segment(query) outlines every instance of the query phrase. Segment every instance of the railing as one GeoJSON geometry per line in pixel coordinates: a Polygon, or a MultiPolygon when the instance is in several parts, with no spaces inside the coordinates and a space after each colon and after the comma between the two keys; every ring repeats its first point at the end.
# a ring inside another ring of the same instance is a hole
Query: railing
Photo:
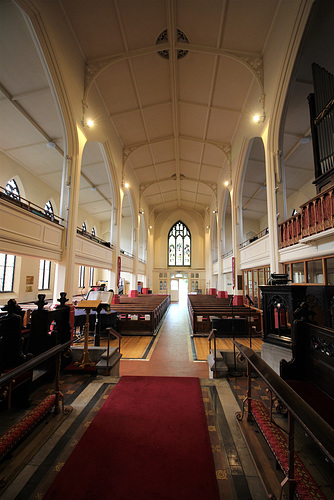
{"type": "Polygon", "coordinates": [[[146,264],[146,260],[142,259],[138,257],[138,261],[142,263],[146,264]]]}
{"type": "MultiPolygon", "coordinates": [[[[288,498],[292,500],[296,485],[295,476],[295,467],[296,455],[294,451],[294,421],[298,421],[304,429],[307,435],[311,437],[331,462],[334,462],[334,431],[295,391],[263,360],[253,350],[235,341],[233,342],[239,350],[241,357],[247,361],[247,373],[248,383],[246,396],[243,402],[242,411],[236,415],[238,420],[242,420],[247,411],[247,422],[253,421],[253,406],[257,402],[252,397],[252,372],[256,372],[266,384],[269,390],[270,395],[274,394],[281,404],[286,408],[288,417],[287,421],[288,423],[286,446],[287,460],[288,466],[284,472],[286,478],[281,484],[281,489],[286,483],[288,486],[288,498]]],[[[272,408],[273,398],[270,397],[269,422],[278,427],[274,422],[272,408]]]]}
{"type": "Polygon", "coordinates": [[[52,222],[60,225],[64,219],[54,214],[49,213],[45,211],[45,209],[34,203],[20,196],[13,194],[7,194],[6,189],[0,186],[0,198],[19,207],[37,215],[52,222]]]}
{"type": "Polygon", "coordinates": [[[213,260],[213,264],[217,263],[218,262],[218,258],[216,258],[213,260]]]}
{"type": "Polygon", "coordinates": [[[111,243],[104,240],[103,239],[93,235],[90,233],[89,233],[81,228],[77,227],[77,234],[81,234],[80,235],[85,237],[88,239],[97,243],[105,246],[109,248],[113,248],[113,246],[111,243]]]}
{"type": "Polygon", "coordinates": [[[253,237],[246,240],[240,244],[240,249],[244,248],[255,241],[263,237],[269,233],[268,227],[262,230],[254,236],[253,237]]]}
{"type": "Polygon", "coordinates": [[[54,356],[56,356],[56,373],[55,390],[56,398],[55,409],[55,413],[59,413],[59,402],[61,394],[60,391],[60,361],[61,352],[70,347],[72,340],[71,340],[64,343],[65,344],[60,344],[29,360],[24,363],[0,376],[0,387],[8,383],[9,385],[9,393],[11,393],[11,386],[13,382],[19,376],[31,370],[45,361],[54,356]]]}
{"type": "Polygon", "coordinates": [[[134,258],[134,255],[131,253],[123,249],[120,249],[120,253],[123,255],[127,256],[131,258],[134,258]]]}
{"type": "Polygon", "coordinates": [[[300,239],[315,234],[319,233],[334,227],[334,185],[322,192],[307,202],[300,206],[301,212],[279,224],[280,248],[284,248],[298,243],[300,239]]]}
{"type": "Polygon", "coordinates": [[[231,250],[227,252],[222,255],[222,259],[226,258],[233,255],[233,249],[231,249],[231,250]]]}

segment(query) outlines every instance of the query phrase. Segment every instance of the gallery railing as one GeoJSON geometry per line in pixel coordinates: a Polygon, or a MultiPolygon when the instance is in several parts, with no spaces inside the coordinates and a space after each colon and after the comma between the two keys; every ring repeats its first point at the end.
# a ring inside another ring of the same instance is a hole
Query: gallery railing
{"type": "Polygon", "coordinates": [[[57,224],[61,225],[64,219],[53,213],[47,211],[43,208],[36,204],[22,197],[22,196],[11,193],[7,193],[4,187],[0,186],[0,199],[4,200],[21,208],[26,210],[47,220],[57,224]]]}
{"type": "Polygon", "coordinates": [[[296,244],[302,238],[313,235],[334,227],[334,184],[332,186],[300,206],[301,212],[291,217],[280,224],[279,223],[280,248],[284,248],[296,244]]]}

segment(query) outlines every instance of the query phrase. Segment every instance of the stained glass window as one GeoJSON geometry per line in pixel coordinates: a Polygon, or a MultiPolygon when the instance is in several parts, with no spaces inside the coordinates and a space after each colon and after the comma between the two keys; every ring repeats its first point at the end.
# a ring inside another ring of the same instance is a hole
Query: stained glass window
{"type": "Polygon", "coordinates": [[[173,225],[169,232],[168,237],[168,266],[191,266],[191,236],[189,230],[183,222],[179,221],[173,225]]]}

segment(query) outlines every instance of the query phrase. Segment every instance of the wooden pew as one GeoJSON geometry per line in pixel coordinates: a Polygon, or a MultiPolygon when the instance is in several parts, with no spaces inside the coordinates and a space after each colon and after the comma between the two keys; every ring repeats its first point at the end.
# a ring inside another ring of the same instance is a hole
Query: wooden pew
{"type": "Polygon", "coordinates": [[[201,295],[203,296],[188,295],[188,312],[192,329],[192,336],[209,336],[211,329],[211,323],[213,318],[226,318],[230,317],[239,318],[243,318],[247,320],[251,319],[252,329],[254,326],[257,332],[262,332],[262,311],[255,308],[250,308],[243,305],[239,306],[229,306],[229,300],[224,298],[220,299],[211,296],[201,295]]]}
{"type": "Polygon", "coordinates": [[[292,327],[292,345],[293,357],[291,361],[282,360],[280,364],[280,375],[332,428],[334,427],[334,330],[329,328],[316,325],[300,320],[294,320],[292,327]]]}
{"type": "Polygon", "coordinates": [[[155,335],[157,332],[163,317],[170,303],[170,295],[147,295],[149,296],[131,297],[125,297],[121,296],[121,304],[113,304],[112,307],[118,314],[117,331],[123,335],[155,335]]]}

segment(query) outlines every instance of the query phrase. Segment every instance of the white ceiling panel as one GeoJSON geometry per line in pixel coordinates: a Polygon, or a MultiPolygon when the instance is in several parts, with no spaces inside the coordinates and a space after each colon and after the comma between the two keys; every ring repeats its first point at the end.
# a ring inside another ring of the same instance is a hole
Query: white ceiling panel
{"type": "MultiPolygon", "coordinates": [[[[126,163],[126,174],[131,171],[140,184],[157,181],[143,192],[143,198],[156,213],[179,206],[190,207],[201,212],[214,198],[212,191],[204,183],[191,182],[183,177],[218,183],[230,176],[228,159],[222,148],[236,136],[240,119],[245,120],[244,114],[258,105],[258,96],[254,91],[255,81],[250,70],[233,58],[213,53],[217,49],[227,50],[260,56],[264,53],[277,8],[283,3],[278,0],[174,0],[96,0],[93,4],[79,0],[59,0],[64,20],[72,33],[83,60],[90,64],[97,60],[118,55],[120,59],[101,71],[94,84],[94,94],[100,96],[122,145],[134,149],[126,163]],[[156,46],[157,37],[168,27],[172,30],[167,35],[171,47],[165,58],[151,51],[164,46],[156,46]],[[181,30],[190,43],[182,42],[182,48],[189,49],[185,57],[176,58],[177,30],[181,30]],[[170,180],[173,174],[180,180],[170,180]]],[[[45,70],[21,12],[10,0],[0,2],[1,84],[31,116],[37,125],[11,104],[0,90],[0,146],[4,153],[42,178],[55,189],[60,190],[63,159],[56,151],[45,147],[47,139],[37,129],[41,129],[63,149],[66,143],[45,70]]],[[[300,55],[300,66],[294,73],[298,81],[293,85],[287,107],[283,151],[285,161],[288,195],[313,177],[313,157],[311,143],[301,146],[299,140],[309,127],[307,95],[311,89],[311,63],[315,60],[334,72],[332,53],[320,49],[330,45],[334,12],[333,4],[327,0],[321,0],[319,9],[322,13],[321,29],[311,29],[314,41],[300,55]]],[[[84,150],[82,171],[89,181],[81,180],[81,188],[87,188],[80,195],[85,204],[85,211],[103,220],[110,218],[110,206],[104,198],[111,198],[111,186],[99,143],[88,143],[84,150]],[[90,189],[91,184],[97,186],[102,195],[90,189]]],[[[262,217],[264,191],[259,190],[265,179],[263,141],[254,139],[247,167],[244,186],[245,202],[254,196],[248,207],[253,207],[251,218],[262,217]]],[[[88,95],[88,110],[94,112],[88,95]]],[[[127,198],[123,209],[130,212],[127,198]]]]}
{"type": "Polygon", "coordinates": [[[179,99],[184,102],[194,103],[204,105],[206,108],[210,102],[213,72],[214,70],[215,57],[206,54],[194,53],[188,53],[184,58],[178,61],[178,71],[179,99]],[[200,72],[197,68],[201,68],[200,72]]]}
{"type": "Polygon", "coordinates": [[[161,179],[170,178],[175,172],[175,162],[173,161],[171,162],[165,162],[158,164],[155,165],[155,171],[158,178],[161,179]]]}
{"type": "Polygon", "coordinates": [[[205,132],[208,111],[205,106],[195,106],[190,104],[186,104],[181,102],[179,105],[180,112],[179,119],[180,134],[188,137],[192,137],[203,140],[205,132]]]}
{"type": "Polygon", "coordinates": [[[168,60],[162,58],[156,53],[136,58],[133,59],[132,64],[136,84],[140,97],[141,104],[144,108],[148,106],[157,105],[157,104],[171,101],[171,95],[169,81],[169,65],[168,60]]]}
{"type": "Polygon", "coordinates": [[[143,110],[143,114],[148,135],[150,141],[155,140],[160,138],[169,137],[173,135],[173,120],[172,109],[170,104],[166,105],[153,107],[143,110]],[[160,117],[163,116],[163,119],[160,117]]]}
{"type": "Polygon", "coordinates": [[[113,117],[113,120],[120,136],[121,136],[125,145],[137,144],[143,142],[147,142],[147,137],[145,131],[141,114],[139,111],[124,115],[118,115],[117,117],[113,117]]]}
{"type": "Polygon", "coordinates": [[[46,143],[45,139],[17,109],[9,102],[2,102],[0,105],[0,145],[4,150],[23,146],[27,146],[31,144],[37,144],[43,141],[46,143]]]}
{"type": "Polygon", "coordinates": [[[63,166],[63,159],[59,153],[55,149],[47,148],[45,144],[41,144],[30,147],[21,148],[11,151],[11,156],[17,160],[18,162],[23,164],[32,172],[36,175],[41,175],[56,171],[62,172],[63,166]]]}

